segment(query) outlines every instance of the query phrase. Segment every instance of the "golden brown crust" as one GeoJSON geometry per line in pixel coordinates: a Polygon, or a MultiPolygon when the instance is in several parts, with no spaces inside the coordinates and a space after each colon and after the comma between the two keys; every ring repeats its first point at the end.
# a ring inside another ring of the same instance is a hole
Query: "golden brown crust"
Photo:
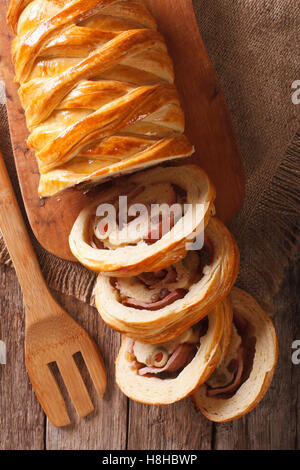
{"type": "Polygon", "coordinates": [[[265,313],[254,299],[248,293],[237,288],[233,288],[230,298],[232,302],[233,310],[245,318],[253,330],[253,334],[256,338],[255,353],[252,369],[248,378],[231,398],[224,398],[208,397],[206,394],[207,386],[203,385],[195,392],[192,398],[197,408],[209,419],[216,422],[227,422],[240,418],[255,408],[265,395],[271,383],[277,363],[278,355],[278,343],[275,328],[269,316],[265,313]]]}
{"type": "Polygon", "coordinates": [[[200,346],[193,360],[179,374],[176,379],[160,379],[156,377],[147,377],[138,375],[137,371],[131,367],[132,363],[126,358],[126,353],[130,340],[129,338],[123,337],[122,345],[116,360],[116,382],[125,395],[134,400],[145,404],[154,405],[166,405],[180,400],[191,394],[193,391],[211,375],[217,366],[222,356],[222,351],[220,347],[222,336],[228,334],[228,330],[226,326],[228,323],[226,316],[232,319],[232,309],[230,300],[226,299],[209,314],[209,328],[207,334],[201,338],[200,346]]]}
{"type": "Polygon", "coordinates": [[[20,84],[19,95],[25,111],[28,128],[31,132],[27,145],[35,150],[41,175],[39,190],[40,197],[54,195],[69,187],[79,184],[94,184],[122,173],[135,171],[164,161],[188,156],[193,153],[193,147],[184,135],[184,116],[174,84],[173,66],[163,38],[157,31],[156,24],[142,0],[47,0],[12,0],[7,16],[12,28],[19,33],[13,42],[12,54],[16,72],[16,81],[20,84]],[[116,153],[109,152],[117,138],[118,142],[116,153]]]}
{"type": "MultiPolygon", "coordinates": [[[[118,292],[107,276],[99,274],[95,292],[95,299],[97,308],[104,321],[110,326],[120,332],[145,343],[153,344],[173,339],[190,326],[198,322],[205,316],[228,295],[237,277],[239,266],[239,254],[237,246],[231,234],[221,221],[213,216],[209,222],[205,232],[212,245],[214,255],[211,265],[206,267],[203,277],[195,284],[193,284],[184,298],[177,300],[171,304],[155,311],[141,310],[126,306],[119,302],[118,292]]],[[[228,342],[222,346],[225,354],[229,346],[228,342]]],[[[228,327],[231,331],[231,322],[228,327]]]]}
{"type": "Polygon", "coordinates": [[[100,197],[80,213],[72,229],[69,240],[72,253],[83,265],[97,272],[105,272],[115,276],[130,277],[148,271],[157,271],[177,262],[185,256],[187,239],[195,229],[207,225],[215,196],[215,190],[207,176],[197,165],[187,165],[180,167],[157,168],[131,176],[127,180],[128,184],[134,183],[139,185],[143,185],[169,182],[183,188],[187,193],[187,201],[190,205],[182,219],[184,228],[182,231],[180,224],[176,224],[165,237],[148,246],[127,246],[112,250],[108,250],[92,248],[86,239],[87,227],[97,207],[100,203],[109,201],[114,195],[119,197],[120,193],[117,186],[109,191],[104,191],[100,197]],[[201,205],[202,211],[197,204],[201,205]]]}
{"type": "Polygon", "coordinates": [[[17,23],[20,15],[24,9],[31,1],[32,0],[11,0],[7,14],[7,22],[10,24],[12,28],[15,33],[17,32],[17,23]]]}

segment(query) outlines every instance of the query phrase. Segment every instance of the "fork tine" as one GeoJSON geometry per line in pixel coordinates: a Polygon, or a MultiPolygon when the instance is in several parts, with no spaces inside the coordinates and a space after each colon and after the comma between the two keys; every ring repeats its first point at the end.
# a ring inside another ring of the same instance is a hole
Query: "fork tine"
{"type": "Polygon", "coordinates": [[[64,399],[54,376],[48,365],[36,367],[28,361],[26,361],[26,368],[36,395],[44,411],[48,418],[54,426],[61,427],[69,425],[70,421],[67,411],[64,399]]]}
{"type": "Polygon", "coordinates": [[[94,410],[94,407],[92,403],[88,392],[80,372],[74,359],[72,356],[65,358],[61,358],[57,361],[57,365],[61,374],[61,375],[78,415],[82,418],[86,416],[94,410]]]}
{"type": "Polygon", "coordinates": [[[94,343],[88,335],[82,343],[80,351],[82,355],[93,382],[95,388],[100,397],[102,398],[105,392],[106,386],[106,373],[104,364],[102,358],[98,349],[94,343]]]}

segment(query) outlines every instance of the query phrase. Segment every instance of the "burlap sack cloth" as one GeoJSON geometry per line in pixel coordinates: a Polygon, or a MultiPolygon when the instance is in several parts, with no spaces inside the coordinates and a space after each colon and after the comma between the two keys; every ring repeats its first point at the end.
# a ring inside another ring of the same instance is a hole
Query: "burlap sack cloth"
{"type": "MultiPolygon", "coordinates": [[[[292,103],[292,83],[300,77],[299,67],[300,61],[300,15],[299,0],[194,0],[201,33],[225,94],[239,142],[246,170],[247,194],[243,209],[230,227],[236,237],[241,253],[241,267],[238,284],[250,292],[270,311],[272,307],[272,298],[280,286],[286,264],[296,255],[299,238],[297,227],[299,220],[300,159],[299,106],[292,103]]],[[[77,264],[65,262],[47,253],[35,241],[35,247],[39,257],[45,277],[52,288],[74,296],[91,303],[95,275],[77,264]]],[[[11,164],[13,158],[10,145],[5,107],[3,103],[0,107],[0,144],[12,175],[14,170],[11,164]]],[[[0,261],[8,263],[9,257],[1,239],[0,242],[0,261]]]]}

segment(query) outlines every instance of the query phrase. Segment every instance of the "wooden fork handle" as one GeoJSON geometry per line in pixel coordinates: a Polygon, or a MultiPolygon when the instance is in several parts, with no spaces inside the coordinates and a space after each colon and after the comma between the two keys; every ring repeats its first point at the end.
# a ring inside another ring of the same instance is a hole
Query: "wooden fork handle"
{"type": "Polygon", "coordinates": [[[48,289],[44,280],[21,213],[10,180],[1,152],[0,153],[0,228],[7,247],[17,273],[22,290],[25,304],[28,308],[37,303],[37,298],[41,296],[48,289]]]}

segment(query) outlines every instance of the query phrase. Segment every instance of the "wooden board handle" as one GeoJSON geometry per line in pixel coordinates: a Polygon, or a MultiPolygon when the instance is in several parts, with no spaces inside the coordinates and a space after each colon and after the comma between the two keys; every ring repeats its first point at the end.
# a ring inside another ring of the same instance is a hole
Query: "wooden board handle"
{"type": "Polygon", "coordinates": [[[1,152],[0,153],[0,228],[5,242],[17,273],[18,278],[23,291],[24,301],[27,308],[36,305],[37,299],[41,297],[48,289],[44,280],[21,213],[11,183],[1,152]]]}

